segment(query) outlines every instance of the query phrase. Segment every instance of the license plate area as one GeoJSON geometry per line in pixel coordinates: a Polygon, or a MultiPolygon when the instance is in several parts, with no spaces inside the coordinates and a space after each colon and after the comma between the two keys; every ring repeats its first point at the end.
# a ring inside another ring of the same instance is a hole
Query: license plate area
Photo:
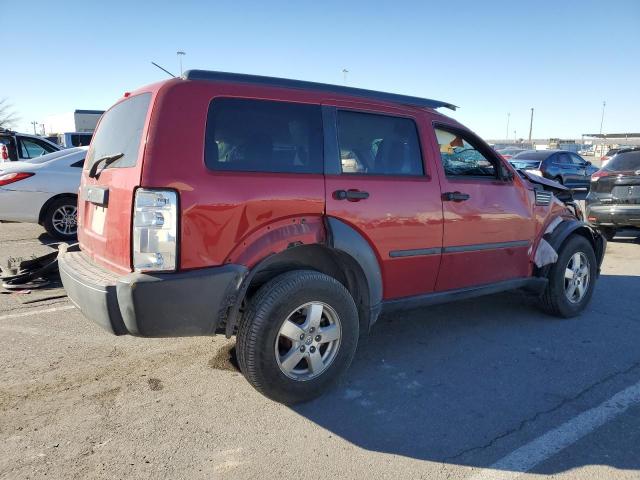
{"type": "Polygon", "coordinates": [[[618,203],[635,203],[640,201],[640,186],[636,185],[625,185],[623,186],[617,186],[613,188],[612,192],[612,196],[614,200],[618,203]]]}
{"type": "Polygon", "coordinates": [[[91,230],[95,233],[99,235],[103,235],[104,231],[105,219],[106,221],[107,208],[97,205],[89,204],[93,209],[91,217],[91,230]]]}

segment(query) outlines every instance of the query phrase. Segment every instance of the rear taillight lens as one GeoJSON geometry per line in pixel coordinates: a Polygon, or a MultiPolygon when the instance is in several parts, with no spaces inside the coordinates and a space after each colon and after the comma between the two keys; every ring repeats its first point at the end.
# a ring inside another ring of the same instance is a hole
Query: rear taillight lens
{"type": "Polygon", "coordinates": [[[177,193],[171,190],[149,189],[138,189],[135,194],[133,226],[133,266],[136,271],[168,271],[175,270],[177,265],[177,193]]]}
{"type": "Polygon", "coordinates": [[[591,182],[597,182],[600,178],[605,177],[610,175],[610,173],[602,170],[598,170],[591,175],[591,182]]]}
{"type": "Polygon", "coordinates": [[[14,173],[0,174],[0,186],[4,186],[30,177],[34,175],[34,173],[22,172],[16,172],[14,173]]]}

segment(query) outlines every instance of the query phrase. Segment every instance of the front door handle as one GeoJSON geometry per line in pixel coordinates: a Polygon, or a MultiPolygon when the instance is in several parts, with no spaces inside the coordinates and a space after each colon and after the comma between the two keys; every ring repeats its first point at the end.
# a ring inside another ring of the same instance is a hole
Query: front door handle
{"type": "Polygon", "coordinates": [[[355,190],[337,190],[333,192],[333,198],[337,200],[341,200],[358,201],[363,200],[369,198],[369,193],[365,191],[355,190]]]}
{"type": "Polygon", "coordinates": [[[457,191],[453,192],[446,192],[442,194],[442,199],[443,201],[447,201],[460,202],[468,200],[471,196],[469,194],[458,192],[460,191],[457,191]]]}

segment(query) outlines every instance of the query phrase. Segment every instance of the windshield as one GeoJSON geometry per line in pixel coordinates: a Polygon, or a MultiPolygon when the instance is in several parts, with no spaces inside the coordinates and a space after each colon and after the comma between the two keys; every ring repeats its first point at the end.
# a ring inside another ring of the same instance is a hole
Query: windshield
{"type": "Polygon", "coordinates": [[[117,161],[111,164],[109,168],[131,167],[136,165],[141,138],[151,97],[150,92],[131,97],[115,106],[104,114],[94,135],[91,150],[85,162],[85,169],[90,169],[94,162],[104,157],[122,153],[122,157],[117,161]]]}
{"type": "Polygon", "coordinates": [[[602,170],[613,171],[631,171],[640,170],[640,150],[632,152],[627,152],[614,156],[606,165],[602,170]]]}

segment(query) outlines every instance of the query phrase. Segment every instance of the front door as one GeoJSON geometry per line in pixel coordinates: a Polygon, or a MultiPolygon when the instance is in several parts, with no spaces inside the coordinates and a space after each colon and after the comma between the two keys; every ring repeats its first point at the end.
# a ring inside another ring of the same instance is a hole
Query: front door
{"type": "Polygon", "coordinates": [[[324,126],[328,144],[325,145],[326,177],[326,214],[348,224],[366,239],[378,258],[383,276],[383,299],[407,297],[434,291],[440,260],[442,236],[442,211],[438,181],[432,166],[424,162],[422,153],[424,149],[423,133],[428,127],[420,114],[413,117],[399,114],[396,109],[349,102],[336,102],[331,106],[325,106],[324,126]]]}
{"type": "Polygon", "coordinates": [[[440,160],[438,167],[442,192],[444,219],[443,250],[441,267],[436,286],[438,292],[498,282],[523,277],[530,275],[529,253],[535,230],[532,208],[528,196],[528,192],[517,175],[512,178],[505,175],[508,171],[499,158],[485,143],[465,129],[442,124],[435,127],[435,144],[439,150],[436,154],[440,160]]]}

